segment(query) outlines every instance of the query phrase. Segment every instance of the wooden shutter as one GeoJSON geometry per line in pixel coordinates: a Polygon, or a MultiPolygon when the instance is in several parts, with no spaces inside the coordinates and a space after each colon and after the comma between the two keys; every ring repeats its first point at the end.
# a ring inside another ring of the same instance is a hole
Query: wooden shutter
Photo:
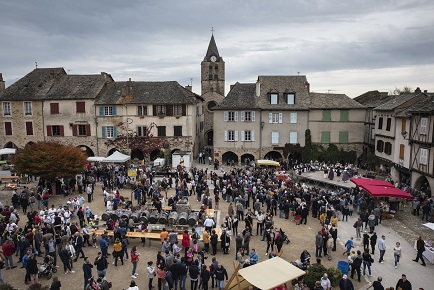
{"type": "Polygon", "coordinates": [[[283,114],[281,113],[279,113],[279,123],[281,124],[283,121],[283,114]]]}
{"type": "Polygon", "coordinates": [[[245,121],[245,113],[246,112],[242,111],[240,113],[240,121],[243,122],[245,121]]]}
{"type": "Polygon", "coordinates": [[[421,148],[420,151],[420,163],[424,165],[427,165],[428,150],[423,148],[421,148]]]}
{"type": "Polygon", "coordinates": [[[173,107],[173,105],[167,105],[166,108],[166,115],[169,116],[173,116],[173,110],[174,112],[173,107]]]}
{"type": "Polygon", "coordinates": [[[58,136],[64,136],[64,126],[62,125],[59,126],[60,131],[60,135],[58,136]]]}
{"type": "Polygon", "coordinates": [[[90,124],[86,124],[85,127],[86,125],[86,136],[91,136],[91,128],[90,124]]]}
{"type": "Polygon", "coordinates": [[[50,103],[50,113],[53,114],[59,114],[59,103],[50,103]]]}
{"type": "Polygon", "coordinates": [[[228,132],[226,129],[224,132],[224,141],[226,141],[227,143],[228,139],[228,132]]]}
{"type": "Polygon", "coordinates": [[[12,123],[10,122],[6,122],[4,123],[5,127],[5,135],[12,135],[12,123]]]}
{"type": "Polygon", "coordinates": [[[73,136],[77,136],[78,134],[78,125],[74,125],[76,124],[72,125],[72,134],[73,136]]]}
{"type": "Polygon", "coordinates": [[[106,126],[102,126],[102,138],[106,138],[106,126]]]}
{"type": "Polygon", "coordinates": [[[251,122],[255,122],[255,111],[252,111],[251,114],[251,122]]]}
{"type": "Polygon", "coordinates": [[[348,143],[348,132],[346,131],[341,131],[343,132],[339,132],[339,143],[345,144],[348,143]]]}
{"type": "Polygon", "coordinates": [[[186,104],[182,104],[182,116],[186,116],[187,114],[187,105],[186,104]]]}
{"type": "Polygon", "coordinates": [[[401,132],[405,132],[406,130],[406,119],[402,119],[401,124],[401,132]]]}
{"type": "Polygon", "coordinates": [[[52,136],[52,126],[48,125],[46,127],[47,132],[47,136],[52,136]]]}
{"type": "Polygon", "coordinates": [[[330,143],[330,132],[328,131],[322,131],[321,134],[321,143],[327,144],[330,143]]]}
{"type": "Polygon", "coordinates": [[[252,142],[255,141],[254,136],[254,132],[252,129],[251,134],[251,140],[252,142]]]}
{"type": "Polygon", "coordinates": [[[100,116],[104,116],[104,106],[99,106],[99,114],[100,116]]]}
{"type": "Polygon", "coordinates": [[[241,141],[244,142],[245,140],[245,131],[243,131],[245,130],[241,131],[241,141]]]}
{"type": "Polygon", "coordinates": [[[76,113],[84,113],[86,112],[85,107],[85,102],[76,102],[76,113]]]}
{"type": "Polygon", "coordinates": [[[400,146],[399,159],[404,160],[405,149],[405,145],[404,144],[400,144],[400,146]]]}
{"type": "Polygon", "coordinates": [[[237,143],[238,139],[238,131],[234,131],[234,135],[235,135],[234,141],[236,141],[237,143]]]}
{"type": "Polygon", "coordinates": [[[272,144],[278,144],[279,142],[279,132],[272,132],[272,144]]]}
{"type": "Polygon", "coordinates": [[[117,114],[116,106],[112,106],[112,116],[116,116],[117,114]]]}
{"type": "Polygon", "coordinates": [[[26,135],[33,135],[33,122],[26,122],[26,135]]]}
{"type": "Polygon", "coordinates": [[[340,110],[340,121],[343,122],[348,122],[349,120],[349,111],[347,110],[340,110]]]}
{"type": "Polygon", "coordinates": [[[117,126],[113,126],[113,137],[116,138],[117,138],[117,126]]]}
{"type": "Polygon", "coordinates": [[[322,121],[331,121],[331,111],[329,110],[323,110],[322,113],[322,121]]]}
{"type": "Polygon", "coordinates": [[[224,111],[224,121],[227,122],[228,120],[228,111],[224,111]]]}
{"type": "Polygon", "coordinates": [[[234,121],[237,122],[238,120],[238,113],[236,110],[234,113],[234,121]]]}
{"type": "Polygon", "coordinates": [[[297,132],[290,132],[290,142],[288,143],[292,144],[296,144],[297,142],[297,132]]]}
{"type": "Polygon", "coordinates": [[[269,113],[269,123],[273,123],[273,113],[269,113]]]}
{"type": "Polygon", "coordinates": [[[425,134],[423,135],[427,134],[427,130],[428,118],[421,118],[420,121],[420,134],[425,134]]]}
{"type": "Polygon", "coordinates": [[[153,116],[157,116],[157,106],[155,105],[153,105],[153,116]]]}

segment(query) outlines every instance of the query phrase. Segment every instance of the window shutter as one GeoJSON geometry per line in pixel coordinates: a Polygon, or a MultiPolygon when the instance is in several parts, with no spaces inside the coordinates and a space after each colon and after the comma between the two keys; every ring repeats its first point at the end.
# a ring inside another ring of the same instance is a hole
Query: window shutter
{"type": "Polygon", "coordinates": [[[72,125],[72,134],[73,136],[77,136],[77,132],[78,130],[77,129],[78,125],[72,125]]]}
{"type": "Polygon", "coordinates": [[[273,113],[269,113],[269,123],[272,123],[273,121],[273,113]]]}
{"type": "Polygon", "coordinates": [[[420,121],[420,134],[427,134],[427,124],[428,118],[421,118],[420,121]]]}
{"type": "Polygon", "coordinates": [[[344,143],[348,143],[348,132],[346,131],[341,131],[343,132],[339,132],[339,143],[346,144],[344,143]]]}
{"type": "Polygon", "coordinates": [[[224,121],[227,122],[228,120],[228,111],[224,111],[224,121]]]}
{"type": "Polygon", "coordinates": [[[400,144],[400,146],[399,159],[404,160],[405,145],[404,144],[400,144]]]}
{"type": "Polygon", "coordinates": [[[112,106],[112,116],[116,116],[117,114],[116,110],[116,106],[112,106]]]}
{"type": "Polygon", "coordinates": [[[294,124],[297,123],[297,113],[291,113],[290,116],[290,123],[294,124]]]}
{"type": "Polygon", "coordinates": [[[297,132],[290,132],[290,144],[297,144],[297,132]]]}
{"type": "Polygon", "coordinates": [[[255,141],[254,138],[254,132],[252,129],[251,134],[251,140],[252,142],[255,141]]]}
{"type": "Polygon", "coordinates": [[[58,127],[60,127],[60,136],[64,136],[64,126],[62,125],[58,127]]]}
{"type": "Polygon", "coordinates": [[[234,121],[237,122],[238,120],[238,113],[236,110],[234,113],[234,121]]]}
{"type": "Polygon", "coordinates": [[[99,114],[100,116],[104,116],[104,107],[103,106],[99,106],[99,114]]]}
{"type": "Polygon", "coordinates": [[[326,144],[330,143],[330,132],[328,131],[322,131],[321,134],[321,143],[325,143],[326,144]]]}
{"type": "Polygon", "coordinates": [[[238,131],[234,131],[235,138],[235,142],[239,141],[238,140],[238,131]]]}
{"type": "Polygon", "coordinates": [[[90,124],[86,124],[86,136],[91,136],[91,128],[90,124]]]}
{"type": "Polygon", "coordinates": [[[52,136],[52,127],[48,125],[46,127],[47,132],[47,136],[52,136]]]}
{"type": "Polygon", "coordinates": [[[117,138],[117,126],[113,126],[113,134],[114,138],[117,138]]]}
{"type": "Polygon", "coordinates": [[[349,120],[349,111],[347,110],[340,110],[340,121],[343,122],[348,122],[349,120]]]}
{"type": "Polygon", "coordinates": [[[106,138],[106,126],[102,126],[102,138],[106,138]]]}
{"type": "Polygon", "coordinates": [[[51,114],[59,114],[59,103],[50,103],[50,108],[51,114]]]}
{"type": "Polygon", "coordinates": [[[173,105],[167,105],[166,108],[166,116],[173,116],[173,105]]]}
{"type": "Polygon", "coordinates": [[[245,113],[246,112],[242,111],[240,113],[240,121],[243,122],[245,121],[245,113]]]}
{"type": "Polygon", "coordinates": [[[282,113],[279,113],[279,123],[281,124],[282,123],[282,119],[283,115],[282,113]]]}
{"type": "Polygon", "coordinates": [[[245,140],[245,131],[243,131],[245,130],[241,131],[241,141],[244,142],[245,140]]]}
{"type": "Polygon", "coordinates": [[[183,104],[182,107],[182,116],[186,116],[187,114],[187,108],[186,104],[183,104]]]}
{"type": "Polygon", "coordinates": [[[157,116],[157,106],[155,105],[153,105],[153,116],[157,116]]]}
{"type": "Polygon", "coordinates": [[[228,132],[226,129],[224,132],[224,141],[227,142],[228,140],[228,132]]]}
{"type": "Polygon", "coordinates": [[[251,114],[251,121],[254,122],[255,122],[255,111],[252,111],[251,114]]]}

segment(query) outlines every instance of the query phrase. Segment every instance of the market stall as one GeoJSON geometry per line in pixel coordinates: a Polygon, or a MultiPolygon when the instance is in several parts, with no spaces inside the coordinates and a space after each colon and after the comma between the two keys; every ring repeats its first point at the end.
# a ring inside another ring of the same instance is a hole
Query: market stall
{"type": "Polygon", "coordinates": [[[235,271],[231,278],[225,287],[225,290],[246,289],[252,285],[257,288],[265,290],[268,289],[273,289],[281,285],[286,284],[289,286],[290,282],[295,279],[306,274],[306,272],[279,257],[276,257],[245,268],[240,269],[235,271]]]}
{"type": "Polygon", "coordinates": [[[102,162],[109,163],[123,163],[131,159],[131,157],[127,155],[120,153],[122,152],[117,151],[115,152],[106,158],[103,159],[102,162]]]}
{"type": "Polygon", "coordinates": [[[373,197],[393,197],[398,198],[413,199],[412,195],[398,188],[394,187],[394,185],[386,181],[366,178],[352,178],[349,180],[359,187],[363,188],[366,191],[373,197]]]}

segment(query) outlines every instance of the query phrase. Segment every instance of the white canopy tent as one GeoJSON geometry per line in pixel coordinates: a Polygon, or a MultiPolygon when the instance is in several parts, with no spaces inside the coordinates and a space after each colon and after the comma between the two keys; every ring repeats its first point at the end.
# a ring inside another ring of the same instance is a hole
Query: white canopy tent
{"type": "Polygon", "coordinates": [[[16,154],[16,149],[12,148],[4,148],[0,149],[0,155],[16,154]]]}
{"type": "Polygon", "coordinates": [[[243,268],[234,273],[235,277],[231,277],[230,283],[226,284],[225,290],[230,290],[247,289],[251,285],[263,290],[272,289],[276,287],[289,282],[307,273],[283,259],[279,257],[276,257],[245,268],[243,268]]]}
{"type": "Polygon", "coordinates": [[[106,157],[102,157],[94,156],[92,157],[88,157],[87,160],[89,162],[102,162],[105,158],[106,160],[106,157]]]}
{"type": "Polygon", "coordinates": [[[434,223],[424,223],[426,224],[422,224],[425,226],[433,230],[434,230],[434,223]]]}
{"type": "Polygon", "coordinates": [[[115,152],[103,160],[102,161],[102,162],[109,163],[122,163],[127,161],[131,159],[131,157],[127,155],[120,153],[122,152],[117,151],[115,152]]]}

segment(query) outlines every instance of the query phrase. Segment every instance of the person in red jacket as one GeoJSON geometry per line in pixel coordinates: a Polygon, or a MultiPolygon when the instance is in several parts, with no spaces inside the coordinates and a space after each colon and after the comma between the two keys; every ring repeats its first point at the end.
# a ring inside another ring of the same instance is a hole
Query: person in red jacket
{"type": "Polygon", "coordinates": [[[187,253],[190,246],[190,236],[188,232],[188,230],[185,230],[183,234],[182,243],[183,248],[184,246],[185,252],[185,256],[187,256],[187,253]]]}
{"type": "Polygon", "coordinates": [[[15,251],[15,246],[12,240],[10,239],[8,239],[2,246],[2,250],[3,254],[5,257],[5,262],[6,270],[10,269],[11,268],[16,268],[16,267],[13,263],[13,255],[15,251]]]}

